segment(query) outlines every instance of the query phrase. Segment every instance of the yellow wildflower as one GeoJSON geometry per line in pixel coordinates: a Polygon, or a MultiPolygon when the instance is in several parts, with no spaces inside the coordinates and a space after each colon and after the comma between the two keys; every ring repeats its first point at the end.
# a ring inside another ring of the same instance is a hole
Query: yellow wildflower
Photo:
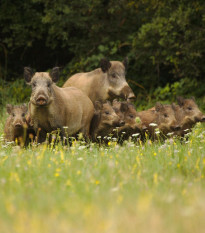
{"type": "Polygon", "coordinates": [[[158,184],[158,174],[156,173],[154,173],[153,178],[154,184],[158,184]]]}
{"type": "Polygon", "coordinates": [[[120,194],[117,198],[117,204],[120,204],[123,200],[123,196],[121,195],[120,194]]]}
{"type": "Polygon", "coordinates": [[[31,164],[31,160],[28,160],[27,163],[30,167],[31,164]]]}
{"type": "Polygon", "coordinates": [[[182,190],[182,195],[184,196],[187,192],[187,190],[185,189],[182,190]]]}
{"type": "Polygon", "coordinates": [[[64,161],[64,154],[62,150],[60,152],[61,160],[64,161]]]}
{"type": "Polygon", "coordinates": [[[81,171],[79,169],[77,172],[77,175],[80,175],[81,173],[81,171]]]}
{"type": "Polygon", "coordinates": [[[66,186],[71,186],[72,185],[70,180],[68,179],[66,183],[66,186]]]}
{"type": "Polygon", "coordinates": [[[96,185],[99,185],[100,183],[99,179],[98,181],[97,179],[95,182],[96,185]]]}

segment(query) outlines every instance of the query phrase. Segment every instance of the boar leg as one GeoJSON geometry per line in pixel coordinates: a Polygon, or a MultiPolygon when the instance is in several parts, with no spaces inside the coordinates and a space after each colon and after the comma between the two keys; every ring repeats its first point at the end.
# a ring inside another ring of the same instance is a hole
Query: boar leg
{"type": "Polygon", "coordinates": [[[39,128],[36,133],[37,141],[38,143],[42,143],[42,142],[46,141],[46,137],[47,135],[46,131],[39,128]]]}

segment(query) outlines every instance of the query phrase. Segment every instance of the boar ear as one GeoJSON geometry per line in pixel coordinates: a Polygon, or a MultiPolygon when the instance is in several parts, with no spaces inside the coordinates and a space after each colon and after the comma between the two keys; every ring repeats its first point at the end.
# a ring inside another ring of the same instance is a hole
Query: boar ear
{"type": "Polygon", "coordinates": [[[101,110],[103,106],[102,102],[99,101],[95,101],[95,102],[94,106],[96,111],[100,111],[101,110]]]}
{"type": "Polygon", "coordinates": [[[174,103],[172,103],[171,106],[174,111],[178,110],[177,109],[177,105],[174,103]]]}
{"type": "Polygon", "coordinates": [[[120,108],[121,113],[122,112],[126,112],[128,109],[128,104],[123,102],[122,101],[120,108]]]}
{"type": "Polygon", "coordinates": [[[125,57],[125,58],[122,63],[123,63],[123,64],[125,68],[126,71],[128,67],[128,57],[125,57]]]}
{"type": "Polygon", "coordinates": [[[111,66],[111,64],[109,60],[105,58],[103,59],[101,59],[100,63],[100,67],[104,73],[108,71],[111,66]]]}
{"type": "Polygon", "coordinates": [[[53,82],[57,82],[59,79],[59,67],[55,67],[50,71],[49,75],[50,73],[50,77],[51,77],[53,82]]]}
{"type": "Polygon", "coordinates": [[[30,82],[34,74],[33,70],[29,67],[24,67],[24,78],[27,83],[31,83],[30,82]]]}
{"type": "Polygon", "coordinates": [[[115,103],[118,103],[118,100],[116,99],[115,98],[112,102],[113,106],[115,103]]]}
{"type": "Polygon", "coordinates": [[[11,114],[13,107],[11,104],[7,104],[6,107],[7,113],[10,114],[11,114]]]}
{"type": "Polygon", "coordinates": [[[196,101],[194,96],[193,96],[191,98],[195,103],[196,101]]]}
{"type": "Polygon", "coordinates": [[[25,112],[29,111],[28,110],[27,104],[25,102],[22,106],[22,110],[25,112]]]}
{"type": "Polygon", "coordinates": [[[158,112],[164,108],[164,107],[161,103],[157,102],[155,106],[155,110],[158,112]]]}
{"type": "Polygon", "coordinates": [[[104,103],[106,103],[111,106],[112,106],[111,102],[109,100],[105,100],[107,101],[104,103]]]}
{"type": "Polygon", "coordinates": [[[179,96],[176,98],[179,105],[181,108],[184,104],[184,98],[180,96],[179,96]]]}

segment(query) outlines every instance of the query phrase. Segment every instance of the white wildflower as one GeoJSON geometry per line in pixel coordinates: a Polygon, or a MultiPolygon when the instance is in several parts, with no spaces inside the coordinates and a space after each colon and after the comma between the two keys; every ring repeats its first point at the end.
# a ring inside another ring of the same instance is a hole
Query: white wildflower
{"type": "Polygon", "coordinates": [[[111,192],[115,192],[119,190],[119,187],[115,187],[111,189],[111,192]]]}
{"type": "Polygon", "coordinates": [[[158,125],[155,123],[150,123],[149,126],[154,127],[158,125]]]}
{"type": "Polygon", "coordinates": [[[79,146],[78,149],[81,150],[85,149],[87,147],[85,146],[79,146]]]}
{"type": "Polygon", "coordinates": [[[82,161],[83,159],[84,158],[80,157],[76,159],[79,161],[82,161]]]}
{"type": "Polygon", "coordinates": [[[169,132],[171,133],[167,133],[167,136],[170,136],[174,134],[174,132],[169,132]]]}
{"type": "Polygon", "coordinates": [[[190,131],[189,130],[189,129],[185,129],[184,132],[190,131]]]}
{"type": "Polygon", "coordinates": [[[136,133],[131,135],[133,136],[131,137],[138,137],[136,136],[140,135],[140,133],[136,133]]]}

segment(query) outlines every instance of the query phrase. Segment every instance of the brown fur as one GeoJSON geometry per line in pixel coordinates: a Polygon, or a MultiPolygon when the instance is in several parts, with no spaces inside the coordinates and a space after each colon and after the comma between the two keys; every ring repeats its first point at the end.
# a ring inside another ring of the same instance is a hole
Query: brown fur
{"type": "Polygon", "coordinates": [[[96,141],[97,137],[100,135],[103,141],[103,137],[108,136],[109,134],[113,133],[113,129],[116,127],[118,127],[123,124],[124,124],[124,122],[120,120],[119,116],[117,115],[109,102],[103,103],[98,102],[100,101],[96,101],[95,104],[95,112],[93,118],[91,122],[90,133],[93,141],[96,141]]]}
{"type": "Polygon", "coordinates": [[[6,121],[4,131],[5,136],[5,140],[10,142],[15,141],[17,141],[18,145],[24,146],[26,144],[27,138],[27,133],[28,127],[29,125],[27,121],[26,122],[27,107],[25,104],[23,105],[16,106],[9,104],[7,106],[7,111],[9,115],[6,121]]]}
{"type": "Polygon", "coordinates": [[[194,98],[193,97],[189,99],[185,99],[182,97],[177,97],[177,100],[179,105],[177,105],[173,103],[172,105],[175,112],[175,116],[177,120],[181,126],[181,130],[177,133],[177,135],[184,136],[185,133],[187,129],[191,129],[197,122],[204,122],[205,120],[205,116],[199,109],[197,104],[196,103],[194,98]]]}
{"type": "Polygon", "coordinates": [[[74,86],[82,90],[91,99],[94,104],[96,101],[100,101],[111,100],[117,97],[121,97],[125,99],[129,99],[135,98],[134,94],[125,79],[125,61],[124,63],[117,61],[110,61],[112,62],[107,61],[108,64],[104,63],[101,67],[90,72],[84,73],[78,73],[72,76],[67,80],[63,86],[64,87],[74,86]]]}
{"type": "Polygon", "coordinates": [[[53,81],[57,81],[58,72],[56,72],[57,67],[53,69],[50,73],[44,72],[37,73],[33,74],[30,71],[30,76],[26,74],[24,75],[26,80],[28,84],[32,86],[32,94],[30,99],[29,108],[29,112],[34,125],[34,128],[38,136],[38,141],[41,142],[45,141],[46,137],[46,134],[51,132],[59,128],[61,131],[62,136],[70,136],[75,134],[81,132],[88,138],[89,134],[90,123],[93,115],[94,109],[93,105],[90,99],[80,90],[74,87],[63,88],[57,87],[53,81]]]}
{"type": "Polygon", "coordinates": [[[136,119],[138,116],[137,112],[135,108],[131,103],[127,102],[120,102],[116,100],[114,100],[113,103],[113,107],[115,111],[118,115],[125,123],[125,125],[120,127],[118,130],[118,136],[121,140],[125,140],[129,138],[132,134],[139,133],[143,130],[143,126],[141,123],[141,122],[136,121],[136,119]]]}
{"type": "Polygon", "coordinates": [[[140,118],[142,122],[143,125],[145,125],[150,136],[155,138],[155,129],[158,127],[162,135],[166,135],[167,133],[175,131],[180,129],[180,126],[177,121],[175,117],[174,111],[171,105],[163,105],[159,103],[157,103],[154,108],[140,112],[137,114],[140,118]],[[149,124],[153,123],[157,125],[158,126],[152,126],[149,124]]]}

